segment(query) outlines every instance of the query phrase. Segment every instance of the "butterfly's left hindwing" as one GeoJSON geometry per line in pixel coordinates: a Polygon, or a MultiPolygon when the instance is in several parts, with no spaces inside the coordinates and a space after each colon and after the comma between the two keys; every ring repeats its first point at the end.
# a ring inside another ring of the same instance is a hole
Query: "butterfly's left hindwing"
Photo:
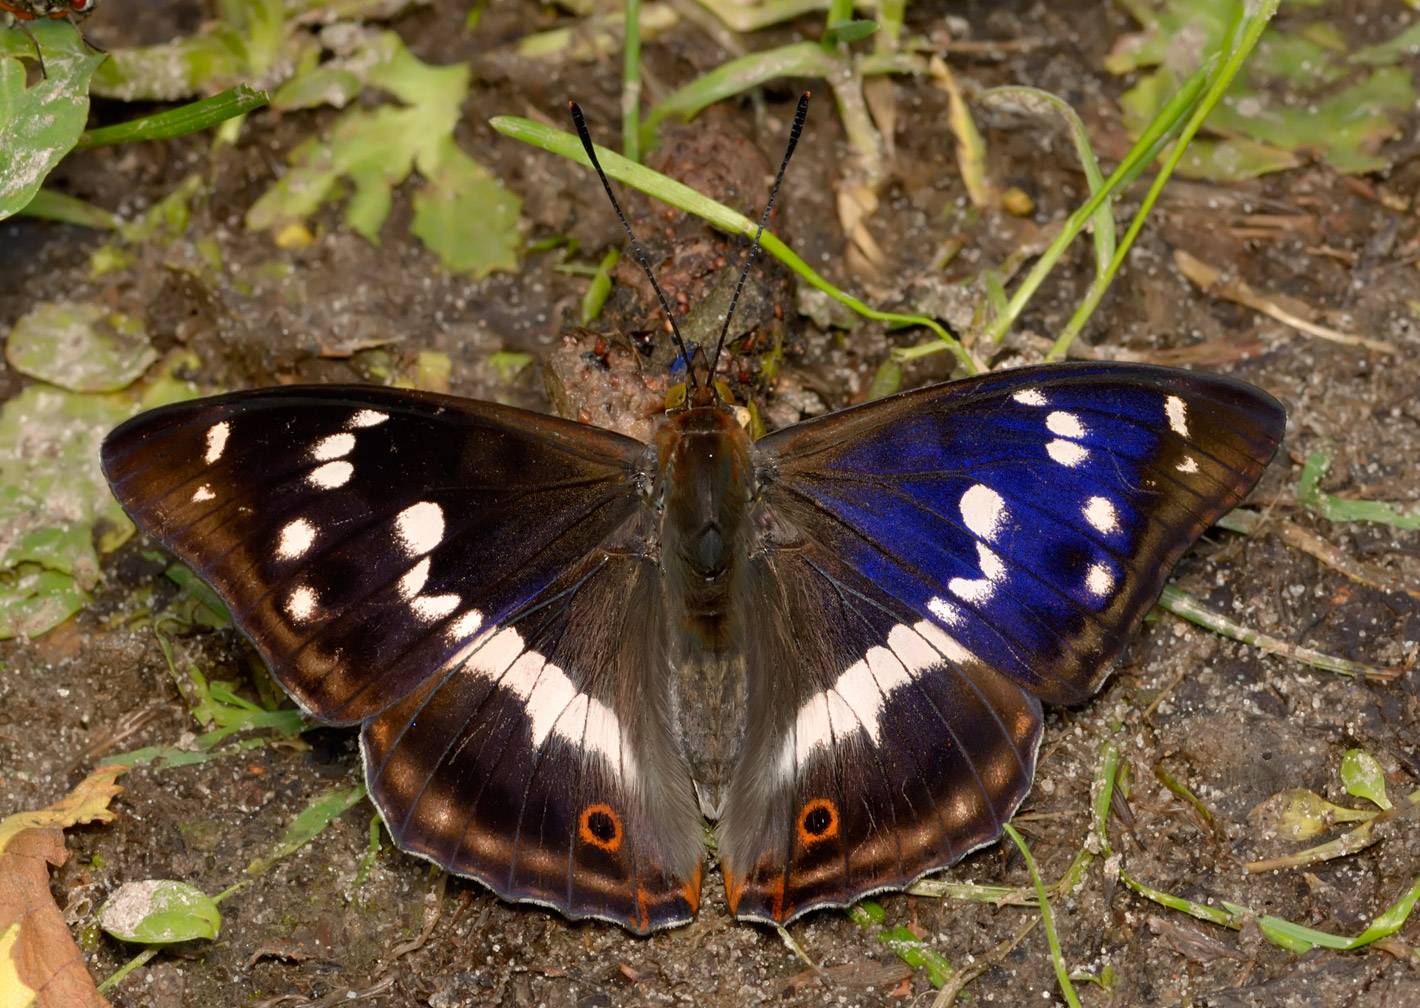
{"type": "Polygon", "coordinates": [[[282,685],[313,715],[336,724],[362,723],[370,791],[400,845],[483,882],[507,898],[537,901],[576,916],[599,916],[642,932],[689,919],[697,895],[702,832],[684,765],[667,734],[666,683],[651,674],[648,626],[661,625],[651,530],[638,484],[645,446],[613,433],[494,404],[391,389],[323,386],[238,393],[154,410],[123,424],[104,442],[103,465],[115,494],[136,522],[214,585],[282,685]]]}
{"type": "Polygon", "coordinates": [[[754,569],[754,595],[765,600],[750,617],[751,677],[770,676],[774,686],[750,691],[745,752],[733,779],[719,838],[729,891],[739,914],[781,922],[820,905],[845,905],[876,889],[897,888],[996,836],[1029,789],[1040,725],[1040,701],[1074,703],[1094,692],[1180,555],[1213,521],[1244,499],[1277,449],[1285,422],[1281,406],[1268,395],[1238,381],[1146,366],[1073,364],[1001,372],[911,392],[782,430],[757,442],[760,541],[754,569]]]}

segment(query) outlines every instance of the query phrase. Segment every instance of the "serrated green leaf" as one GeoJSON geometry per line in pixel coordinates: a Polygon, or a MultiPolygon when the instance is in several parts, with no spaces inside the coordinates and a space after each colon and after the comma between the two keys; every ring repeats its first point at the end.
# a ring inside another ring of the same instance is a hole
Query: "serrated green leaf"
{"type": "Polygon", "coordinates": [[[437,255],[447,270],[482,277],[496,270],[516,269],[521,237],[519,227],[521,201],[492,174],[459,149],[450,136],[437,152],[438,164],[429,175],[428,184],[413,196],[414,218],[409,230],[437,255]]]}
{"type": "Polygon", "coordinates": [[[1352,748],[1343,755],[1340,768],[1341,779],[1348,794],[1367,800],[1385,810],[1392,808],[1392,804],[1387,795],[1384,772],[1377,760],[1363,749],[1352,748]]]}
{"type": "Polygon", "coordinates": [[[0,31],[0,220],[13,215],[29,204],[52,169],[73,149],[84,129],[89,111],[89,80],[105,56],[90,49],[74,26],[64,21],[32,24],[31,32],[44,57],[46,76],[31,87],[26,87],[26,68],[20,56],[34,54],[31,42],[20,32],[0,31]]]}
{"type": "Polygon", "coordinates": [[[174,880],[148,880],[124,884],[112,895],[99,912],[99,922],[103,930],[119,940],[141,944],[162,945],[197,939],[216,939],[221,925],[221,914],[215,902],[200,890],[186,883],[174,880]]]}
{"type": "Polygon", "coordinates": [[[427,184],[415,192],[412,230],[450,270],[479,276],[518,265],[520,201],[486,169],[458,148],[453,137],[470,84],[467,66],[430,66],[413,57],[396,34],[384,33],[367,40],[361,61],[352,56],[347,67],[362,61],[367,81],[393,95],[404,104],[344,112],[324,141],[302,144],[292,155],[293,168],[256,201],[246,216],[249,229],[278,231],[311,215],[321,204],[339,192],[342,179],[354,187],[344,212],[348,226],[375,243],[391,208],[392,190],[417,170],[427,184]]]}

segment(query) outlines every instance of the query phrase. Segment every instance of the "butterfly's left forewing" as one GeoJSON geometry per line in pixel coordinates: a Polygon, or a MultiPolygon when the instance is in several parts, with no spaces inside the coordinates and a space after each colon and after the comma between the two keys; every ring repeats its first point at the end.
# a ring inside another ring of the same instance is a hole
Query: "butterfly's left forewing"
{"type": "Polygon", "coordinates": [[[843,905],[875,889],[896,887],[994,837],[1030,787],[1042,701],[1073,703],[1093,693],[1184,549],[1253,487],[1280,442],[1285,416],[1273,398],[1238,381],[1146,366],[1072,364],[1001,372],[912,392],[786,429],[758,442],[762,537],[754,575],[755,591],[778,602],[757,609],[751,635],[751,675],[772,675],[777,691],[751,692],[746,743],[721,826],[721,853],[742,915],[781,921],[819,905],[843,905]]]}
{"type": "Polygon", "coordinates": [[[701,852],[700,829],[685,769],[666,733],[665,683],[650,674],[648,637],[637,632],[661,623],[645,506],[639,490],[644,445],[612,433],[499,405],[394,389],[324,386],[237,393],[142,413],[110,434],[103,448],[104,468],[115,494],[135,521],[215,586],[280,683],[314,716],[337,724],[363,723],[370,791],[400,845],[483,881],[507,898],[537,901],[576,916],[601,916],[643,931],[689,919],[701,852]]]}

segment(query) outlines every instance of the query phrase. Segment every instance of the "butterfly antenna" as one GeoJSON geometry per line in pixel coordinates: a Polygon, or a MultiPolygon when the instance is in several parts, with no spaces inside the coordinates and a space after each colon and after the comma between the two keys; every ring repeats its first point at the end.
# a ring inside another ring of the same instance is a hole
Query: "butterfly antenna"
{"type": "Polygon", "coordinates": [[[760,243],[788,165],[799,141],[806,118],[811,92],[805,91],[799,98],[786,149],[783,156],[764,211],[755,234],[751,248],[740,273],[727,310],[721,332],[711,361],[708,380],[713,386],[715,373],[721,351],[726,340],[736,306],[746,282],[748,274],[760,250],[760,243]]]}
{"type": "Polygon", "coordinates": [[[579,137],[590,161],[602,182],[604,189],[627,236],[633,253],[656,294],[671,329],[673,339],[681,357],[685,361],[691,388],[698,388],[699,384],[690,355],[677,325],[668,299],[654,276],[646,254],[636,237],[615,196],[607,176],[599,162],[582,112],[577,102],[569,100],[568,107],[579,137]]]}

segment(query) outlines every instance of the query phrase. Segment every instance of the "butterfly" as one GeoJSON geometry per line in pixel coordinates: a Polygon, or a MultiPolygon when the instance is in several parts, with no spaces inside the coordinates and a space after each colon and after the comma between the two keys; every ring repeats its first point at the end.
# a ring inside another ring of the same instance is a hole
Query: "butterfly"
{"type": "Polygon", "coordinates": [[[424,392],[365,386],[303,386],[243,391],[160,408],[131,418],[106,438],[101,461],[114,493],[137,524],[213,584],[280,684],[311,717],[358,727],[367,789],[397,845],[504,896],[646,932],[690,921],[699,906],[710,818],[730,911],[742,918],[778,923],[910,883],[996,839],[1029,790],[1042,732],[1042,703],[1075,704],[1094,693],[1178,559],[1208,526],[1247,496],[1277,449],[1286,418],[1268,393],[1229,378],[1136,364],[1070,363],[996,372],[901,393],[751,439],[712,385],[691,370],[688,401],[665,414],[651,442],[514,407],[424,392]]]}

